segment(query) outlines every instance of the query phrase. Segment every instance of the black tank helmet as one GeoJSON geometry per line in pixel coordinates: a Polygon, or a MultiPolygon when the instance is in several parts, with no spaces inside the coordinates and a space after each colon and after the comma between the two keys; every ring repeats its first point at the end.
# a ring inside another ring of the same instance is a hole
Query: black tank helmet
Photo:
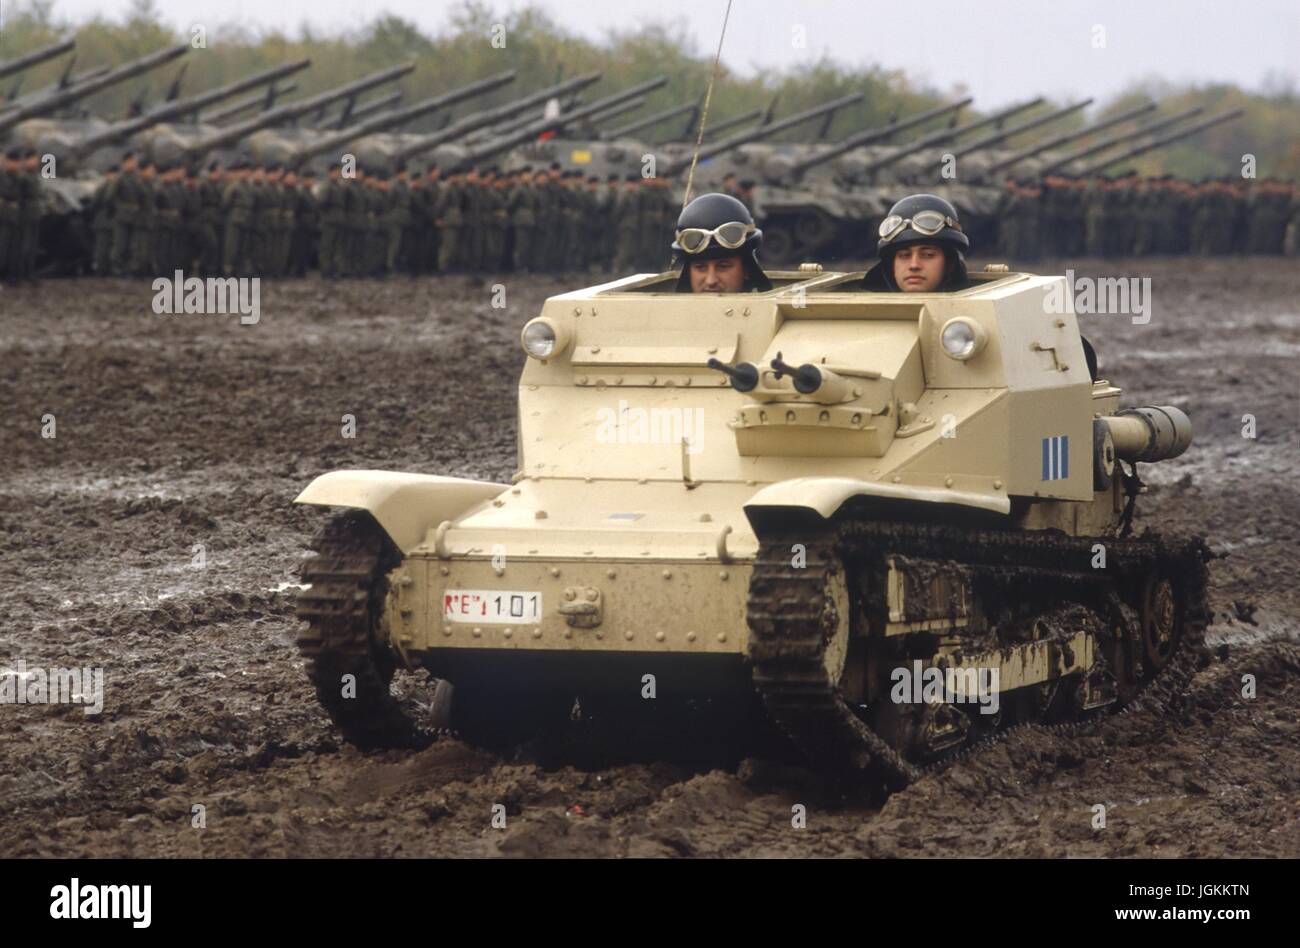
{"type": "Polygon", "coordinates": [[[867,272],[863,282],[867,290],[899,290],[893,275],[893,257],[898,250],[908,245],[920,243],[934,244],[942,248],[947,262],[945,276],[940,289],[950,290],[962,287],[968,279],[963,255],[970,247],[969,238],[963,233],[955,206],[942,197],[927,193],[919,193],[905,197],[893,205],[880,225],[877,250],[880,263],[867,272]]]}
{"type": "Polygon", "coordinates": [[[744,203],[730,195],[716,192],[699,195],[683,208],[677,221],[674,240],[671,246],[673,253],[673,265],[682,267],[676,288],[680,292],[691,292],[689,266],[691,262],[736,255],[740,257],[745,273],[745,289],[763,291],[772,289],[771,282],[758,263],[757,251],[762,241],[762,231],[755,226],[752,215],[744,203]],[[692,237],[699,240],[701,236],[694,234],[688,237],[686,246],[682,245],[683,231],[714,231],[718,228],[731,223],[743,224],[746,231],[743,242],[733,247],[728,247],[719,241],[719,235],[711,235],[699,251],[687,252],[692,237]]]}

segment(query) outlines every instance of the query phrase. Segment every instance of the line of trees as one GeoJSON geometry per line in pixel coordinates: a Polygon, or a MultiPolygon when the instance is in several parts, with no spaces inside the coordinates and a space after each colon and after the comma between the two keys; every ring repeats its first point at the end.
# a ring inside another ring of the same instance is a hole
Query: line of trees
{"type": "MultiPolygon", "coordinates": [[[[323,35],[304,24],[293,37],[277,31],[257,33],[245,25],[218,21],[203,24],[206,46],[187,55],[186,93],[214,86],[292,58],[310,56],[313,68],[295,78],[302,97],[405,60],[415,60],[418,68],[403,81],[408,103],[506,69],[518,70],[516,84],[461,108],[475,110],[579,72],[600,69],[605,77],[589,98],[665,73],[669,84],[651,95],[641,114],[702,98],[712,63],[712,49],[706,49],[680,25],[658,25],[611,33],[597,43],[568,31],[542,10],[530,6],[500,16],[483,0],[464,0],[441,33],[432,37],[402,18],[386,14],[351,32],[323,35]]],[[[1294,84],[1276,80],[1253,94],[1234,85],[1178,86],[1149,79],[1103,104],[1097,119],[1152,99],[1166,114],[1195,105],[1206,106],[1206,115],[1240,105],[1247,111],[1244,117],[1131,161],[1128,166],[1143,174],[1171,173],[1195,179],[1238,173],[1244,153],[1256,155],[1259,175],[1300,179],[1300,100],[1294,84]]],[[[867,94],[861,102],[838,113],[830,133],[832,139],[947,101],[967,91],[961,88],[942,90],[920,85],[901,72],[872,66],[851,68],[824,57],[805,66],[749,78],[722,72],[709,111],[717,120],[779,101],[778,114],[787,114],[856,90],[867,94]]],[[[152,0],[136,0],[123,22],[97,17],[76,25],[57,18],[53,0],[26,0],[7,12],[0,42],[0,58],[10,58],[71,35],[77,39],[77,71],[103,64],[115,64],[192,37],[165,24],[152,0]]],[[[166,69],[101,93],[83,107],[105,118],[121,117],[134,99],[161,97],[175,70],[166,69]]],[[[60,60],[23,73],[19,95],[56,81],[66,61],[60,60]]],[[[1086,119],[1077,113],[1060,122],[1009,141],[1017,147],[1082,124],[1086,119]]],[[[811,128],[806,126],[777,137],[799,141],[811,128]]],[[[0,83],[0,97],[11,94],[16,79],[0,83]]],[[[653,130],[658,136],[673,132],[671,126],[653,130]]]]}

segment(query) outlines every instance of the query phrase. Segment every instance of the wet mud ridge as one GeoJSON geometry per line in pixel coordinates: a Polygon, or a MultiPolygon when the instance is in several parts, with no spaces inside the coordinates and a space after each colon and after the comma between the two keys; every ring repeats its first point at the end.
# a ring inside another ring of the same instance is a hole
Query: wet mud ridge
{"type": "MultiPolygon", "coordinates": [[[[1206,664],[1161,708],[1116,715],[1078,732],[1028,727],[909,784],[880,805],[851,798],[795,762],[764,757],[713,763],[664,757],[595,767],[523,747],[491,754],[446,737],[415,751],[360,751],[344,742],[319,704],[296,645],[299,571],[324,515],[289,503],[313,475],[337,467],[392,468],[505,481],[513,471],[519,327],[572,282],[544,276],[510,281],[508,308],[493,308],[491,280],[454,279],[327,284],[313,279],[265,285],[259,324],[241,326],[237,316],[156,317],[147,281],[79,280],[0,290],[0,401],[0,673],[13,682],[37,669],[102,668],[103,711],[87,715],[82,704],[0,704],[0,848],[13,855],[174,856],[953,855],[1300,856],[1300,515],[1300,276],[1282,260],[1143,261],[1155,308],[1146,326],[1118,316],[1081,317],[1107,377],[1125,389],[1126,404],[1169,403],[1185,407],[1197,426],[1194,448],[1175,462],[1143,468],[1149,487],[1135,527],[1204,534],[1221,558],[1211,563],[1206,664]],[[806,828],[791,825],[794,807],[806,807],[806,828]]],[[[427,681],[399,673],[397,698],[417,715],[434,701],[427,681]]]]}

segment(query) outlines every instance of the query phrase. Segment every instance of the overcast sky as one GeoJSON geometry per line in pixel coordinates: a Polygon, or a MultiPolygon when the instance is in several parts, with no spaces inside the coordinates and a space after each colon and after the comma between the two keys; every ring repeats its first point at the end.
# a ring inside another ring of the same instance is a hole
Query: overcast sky
{"type": "MultiPolygon", "coordinates": [[[[1258,91],[1269,76],[1295,82],[1300,54],[1300,0],[909,0],[734,0],[722,58],[731,69],[748,75],[759,69],[789,67],[825,54],[848,65],[875,63],[902,70],[945,91],[963,83],[985,109],[1040,93],[1059,98],[1088,94],[1103,100],[1136,79],[1154,76],[1177,82],[1231,81],[1258,91]]],[[[353,30],[386,11],[413,21],[429,34],[443,32],[451,0],[181,0],[155,0],[164,17],[179,28],[201,22],[211,30],[214,23],[236,21],[251,26],[294,31],[304,21],[321,30],[353,30]]],[[[727,0],[535,0],[567,29],[598,39],[608,30],[659,21],[685,24],[700,50],[714,50],[727,0]]],[[[77,20],[100,13],[114,20],[124,17],[130,0],[54,0],[55,15],[77,20]]],[[[525,3],[487,1],[497,11],[517,9],[525,3]]]]}

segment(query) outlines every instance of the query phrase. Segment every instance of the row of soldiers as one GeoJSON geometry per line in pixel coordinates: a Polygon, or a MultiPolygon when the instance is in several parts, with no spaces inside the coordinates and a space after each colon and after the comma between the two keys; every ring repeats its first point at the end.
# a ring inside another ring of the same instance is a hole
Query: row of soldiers
{"type": "Polygon", "coordinates": [[[1220,178],[1194,183],[1167,176],[1146,178],[1131,174],[1125,176],[1077,178],[1049,175],[1038,181],[1008,181],[997,217],[1000,252],[1013,262],[1043,257],[1126,257],[1156,255],[1300,254],[1300,188],[1286,181],[1220,178]]]}
{"type": "MultiPolygon", "coordinates": [[[[611,273],[642,272],[666,267],[665,248],[678,211],[670,179],[610,176],[605,181],[562,167],[441,171],[436,165],[419,172],[332,168],[324,178],[280,166],[212,165],[200,172],[185,166],[160,167],[129,153],[105,177],[89,203],[85,250],[68,229],[46,232],[46,253],[79,256],[72,269],[108,275],[149,276],[180,269],[195,275],[300,276],[317,267],[326,278],[409,274],[594,270],[611,273]]],[[[1167,177],[1074,178],[1051,174],[1038,181],[1008,181],[993,219],[998,247],[979,242],[1014,263],[1045,257],[1124,257],[1149,255],[1300,254],[1300,192],[1290,182],[1219,179],[1194,183],[1167,177]]],[[[38,261],[44,209],[38,155],[10,150],[0,162],[0,278],[31,279],[38,261]]],[[[753,207],[753,183],[727,176],[722,188],[753,207]]]]}
{"type": "Polygon", "coordinates": [[[665,266],[663,234],[671,230],[677,211],[668,179],[610,176],[606,181],[559,168],[502,170],[494,167],[444,173],[436,164],[421,172],[332,168],[323,179],[280,166],[212,165],[200,175],[181,165],[161,169],[130,154],[106,176],[91,209],[94,273],[131,276],[183,270],[199,275],[298,276],[317,266],[326,278],[464,272],[528,272],[599,269],[629,272],[665,266]]]}

